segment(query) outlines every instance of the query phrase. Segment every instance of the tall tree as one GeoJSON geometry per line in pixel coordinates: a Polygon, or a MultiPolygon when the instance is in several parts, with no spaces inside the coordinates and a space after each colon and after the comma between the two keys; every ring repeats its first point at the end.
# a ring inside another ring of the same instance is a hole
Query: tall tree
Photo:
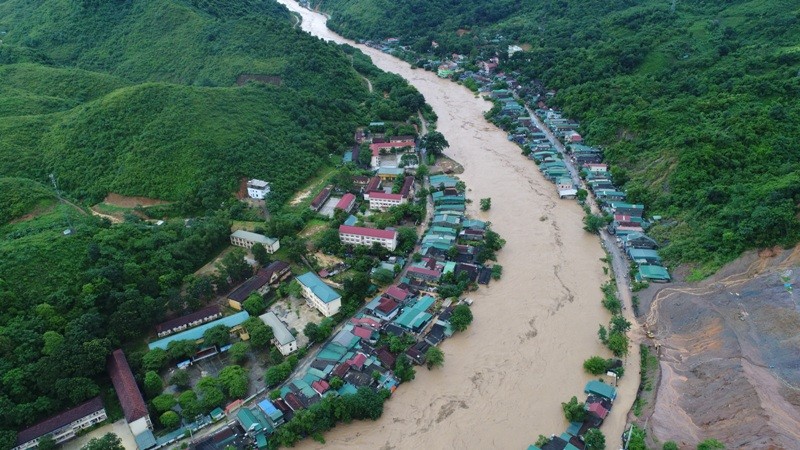
{"type": "Polygon", "coordinates": [[[445,138],[443,134],[437,131],[431,131],[426,134],[422,139],[421,146],[424,147],[429,154],[432,154],[437,156],[442,154],[445,148],[449,148],[449,144],[445,138]]]}
{"type": "Polygon", "coordinates": [[[251,251],[255,260],[262,266],[266,266],[270,261],[270,259],[265,247],[260,243],[256,243],[252,246],[251,251]]]}

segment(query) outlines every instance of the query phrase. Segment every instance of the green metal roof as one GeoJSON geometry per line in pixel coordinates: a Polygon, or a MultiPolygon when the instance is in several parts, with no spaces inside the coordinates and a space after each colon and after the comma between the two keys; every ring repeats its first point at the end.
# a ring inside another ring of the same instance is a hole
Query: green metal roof
{"type": "Polygon", "coordinates": [[[616,397],[617,393],[615,388],[605,383],[598,381],[594,380],[587,383],[584,392],[587,394],[593,394],[601,396],[613,401],[616,397]]]}
{"type": "Polygon", "coordinates": [[[639,274],[642,278],[654,280],[671,280],[669,273],[664,267],[653,265],[648,265],[644,264],[639,266],[639,274]]]}
{"type": "Polygon", "coordinates": [[[660,261],[661,259],[656,250],[644,249],[638,249],[630,248],[628,252],[632,260],[645,259],[651,259],[655,260],[660,261]]]}

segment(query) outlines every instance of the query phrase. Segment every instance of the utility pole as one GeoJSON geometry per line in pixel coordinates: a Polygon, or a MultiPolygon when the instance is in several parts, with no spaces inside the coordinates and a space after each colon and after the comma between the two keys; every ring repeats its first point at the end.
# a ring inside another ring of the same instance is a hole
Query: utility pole
{"type": "MultiPolygon", "coordinates": [[[[66,203],[62,196],[57,184],[56,176],[52,173],[48,175],[50,179],[60,204],[66,205],[66,203]]],[[[64,232],[64,235],[71,235],[74,231],[68,212],[64,209],[64,216],[67,223],[68,227],[64,232]]]]}
{"type": "Polygon", "coordinates": [[[677,0],[672,0],[670,12],[673,14],[675,13],[676,5],[677,0]]]}

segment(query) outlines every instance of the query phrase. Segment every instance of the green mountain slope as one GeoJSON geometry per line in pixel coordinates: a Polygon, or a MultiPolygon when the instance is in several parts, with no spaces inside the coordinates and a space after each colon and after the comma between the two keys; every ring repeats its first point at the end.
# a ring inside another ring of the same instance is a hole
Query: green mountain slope
{"type": "MultiPolygon", "coordinates": [[[[0,450],[13,447],[18,430],[103,392],[107,383],[104,360],[112,349],[124,346],[136,374],[141,376],[141,337],[167,314],[187,312],[209,299],[182,291],[185,278],[210,261],[229,241],[228,202],[241,177],[257,177],[272,181],[271,212],[280,217],[285,200],[332,160],[330,156],[351,145],[354,128],[372,120],[405,120],[425,106],[422,96],[397,76],[380,72],[361,52],[320,41],[297,29],[287,10],[270,0],[0,0],[0,315],[0,450]],[[134,218],[113,226],[77,206],[56,201],[47,176],[56,174],[60,189],[77,204],[98,202],[110,192],[170,200],[169,209],[194,217],[189,227],[179,218],[158,226],[134,218]],[[370,78],[377,91],[371,94],[361,74],[370,78]],[[69,225],[75,233],[62,234],[69,225]]],[[[217,282],[221,293],[229,288],[225,274],[217,282]]]]}
{"type": "Polygon", "coordinates": [[[417,51],[430,52],[432,39],[441,45],[434,51],[443,57],[454,51],[475,55],[498,53],[505,70],[520,72],[522,80],[539,80],[545,89],[557,89],[556,104],[582,123],[582,134],[593,144],[605,145],[609,161],[616,167],[631,200],[645,203],[651,212],[668,218],[651,232],[667,244],[664,253],[670,262],[702,262],[705,274],[751,247],[796,243],[800,237],[800,223],[796,218],[800,201],[800,145],[795,137],[800,133],[800,4],[790,0],[748,0],[677,2],[674,13],[669,2],[650,0],[527,1],[475,0],[464,2],[387,2],[380,0],[326,0],[321,6],[333,16],[329,26],[353,37],[372,38],[398,37],[417,51]],[[491,8],[497,18],[490,26],[470,15],[479,8],[491,8]],[[509,44],[524,44],[528,51],[517,53],[509,60],[506,49],[509,44]],[[515,5],[513,13],[507,13],[508,4],[515,5]]]}
{"type": "Polygon", "coordinates": [[[3,225],[28,213],[38,206],[44,206],[53,204],[56,198],[52,190],[32,180],[21,178],[5,178],[0,178],[0,225],[3,225]]]}
{"type": "Polygon", "coordinates": [[[232,193],[239,177],[262,177],[274,182],[274,202],[279,205],[336,152],[350,142],[353,128],[364,120],[369,92],[348,58],[338,47],[322,42],[294,28],[287,10],[271,0],[253,0],[236,2],[159,0],[102,2],[61,0],[34,1],[0,1],[0,30],[5,31],[0,52],[0,76],[5,81],[0,89],[0,173],[42,180],[49,173],[56,173],[63,189],[78,198],[96,203],[111,191],[126,195],[142,195],[169,200],[185,200],[208,182],[232,193]],[[238,76],[245,74],[266,75],[272,85],[237,85],[238,76]]]}

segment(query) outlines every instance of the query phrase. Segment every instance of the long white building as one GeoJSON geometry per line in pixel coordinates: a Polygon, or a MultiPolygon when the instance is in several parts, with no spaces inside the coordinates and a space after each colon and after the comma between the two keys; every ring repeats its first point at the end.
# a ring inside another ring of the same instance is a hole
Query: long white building
{"type": "Polygon", "coordinates": [[[397,206],[406,202],[407,200],[400,194],[395,194],[379,192],[369,192],[369,208],[384,211],[393,206],[397,206]]]}
{"type": "Polygon", "coordinates": [[[341,296],[333,289],[322,281],[314,272],[309,272],[296,277],[302,289],[302,294],[306,299],[308,305],[314,307],[320,311],[324,316],[329,317],[338,313],[341,306],[341,296]]]}
{"type": "Polygon", "coordinates": [[[269,254],[275,253],[280,247],[280,243],[278,239],[268,237],[255,233],[242,230],[238,230],[231,234],[230,239],[232,245],[250,249],[256,243],[261,243],[269,254]]]}
{"type": "Polygon", "coordinates": [[[258,317],[272,329],[274,336],[272,340],[273,344],[278,348],[282,355],[286,356],[298,350],[296,339],[286,325],[272,312],[268,312],[258,317]]]}
{"type": "Polygon", "coordinates": [[[41,437],[50,436],[58,445],[75,437],[78,432],[106,420],[107,415],[100,397],[96,397],[90,400],[50,418],[44,420],[30,427],[19,432],[15,446],[11,450],[24,450],[37,447],[41,437]]]}
{"type": "Polygon", "coordinates": [[[383,230],[364,227],[341,225],[339,228],[340,241],[346,245],[351,245],[372,246],[375,242],[391,251],[395,250],[397,246],[397,231],[383,230]]]}

